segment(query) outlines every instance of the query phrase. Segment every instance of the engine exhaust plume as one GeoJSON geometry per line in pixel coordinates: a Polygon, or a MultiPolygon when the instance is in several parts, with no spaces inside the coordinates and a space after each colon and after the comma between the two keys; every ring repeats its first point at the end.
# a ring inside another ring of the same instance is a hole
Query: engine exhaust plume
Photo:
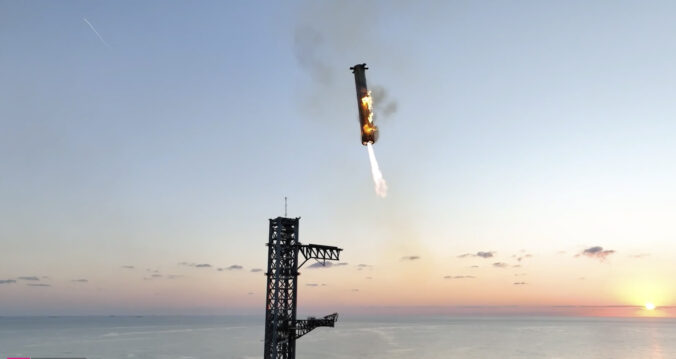
{"type": "Polygon", "coordinates": [[[375,187],[375,191],[377,195],[383,198],[387,197],[387,191],[388,189],[387,184],[379,168],[374,152],[373,148],[372,143],[366,143],[367,148],[371,167],[371,171],[375,187]]]}

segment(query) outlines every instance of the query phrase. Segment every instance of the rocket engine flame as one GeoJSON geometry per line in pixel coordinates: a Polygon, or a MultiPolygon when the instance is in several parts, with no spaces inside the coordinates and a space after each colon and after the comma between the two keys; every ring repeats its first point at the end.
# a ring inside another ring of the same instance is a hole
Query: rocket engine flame
{"type": "Polygon", "coordinates": [[[366,143],[367,148],[371,167],[371,171],[375,187],[375,191],[377,195],[383,198],[387,197],[387,191],[388,189],[387,184],[379,168],[374,152],[373,148],[372,143],[366,143]]]}

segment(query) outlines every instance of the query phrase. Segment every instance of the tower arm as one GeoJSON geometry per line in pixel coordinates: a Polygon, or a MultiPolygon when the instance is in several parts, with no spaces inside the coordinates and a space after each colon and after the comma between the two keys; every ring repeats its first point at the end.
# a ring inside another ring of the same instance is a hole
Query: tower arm
{"type": "Polygon", "coordinates": [[[338,261],[342,249],[337,247],[321,245],[311,244],[305,245],[299,245],[299,251],[305,259],[298,267],[299,268],[306,262],[311,259],[316,259],[324,263],[328,260],[333,260],[338,261]]]}
{"type": "Polygon", "coordinates": [[[304,320],[296,320],[296,339],[301,337],[314,329],[318,327],[334,327],[338,317],[338,313],[333,313],[322,318],[318,318],[310,317],[304,320]]]}

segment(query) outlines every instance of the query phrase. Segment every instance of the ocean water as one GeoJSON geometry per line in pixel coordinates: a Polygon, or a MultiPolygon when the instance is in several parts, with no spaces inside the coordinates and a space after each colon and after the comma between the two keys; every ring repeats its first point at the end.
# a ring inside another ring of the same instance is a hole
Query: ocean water
{"type": "MultiPolygon", "coordinates": [[[[560,359],[564,358],[651,359],[676,359],[676,319],[644,318],[631,319],[621,318],[506,317],[371,317],[349,317],[340,319],[336,328],[318,328],[297,341],[297,359],[320,358],[324,359],[337,358],[462,358],[466,359],[485,358],[525,359],[538,358],[560,359]]],[[[263,317],[212,316],[171,317],[165,316],[145,316],[141,317],[0,317],[0,359],[11,356],[162,359],[167,358],[261,358],[263,346],[263,317]]]]}

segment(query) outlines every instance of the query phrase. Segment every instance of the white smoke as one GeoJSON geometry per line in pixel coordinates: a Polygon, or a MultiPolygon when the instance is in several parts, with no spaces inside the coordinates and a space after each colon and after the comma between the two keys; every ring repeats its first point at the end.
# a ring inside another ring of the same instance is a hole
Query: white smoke
{"type": "Polygon", "coordinates": [[[377,195],[383,198],[387,197],[387,184],[379,168],[374,152],[373,147],[371,143],[367,143],[367,147],[371,168],[372,175],[375,187],[375,191],[377,195]]]}

